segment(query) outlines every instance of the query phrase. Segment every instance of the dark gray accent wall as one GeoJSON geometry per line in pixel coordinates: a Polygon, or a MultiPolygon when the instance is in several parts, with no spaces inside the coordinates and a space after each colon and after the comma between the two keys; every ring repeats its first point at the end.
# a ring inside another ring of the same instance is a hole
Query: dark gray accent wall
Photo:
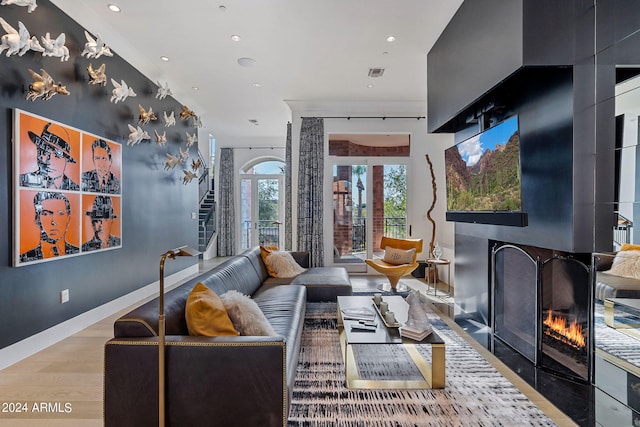
{"type": "Polygon", "coordinates": [[[465,0],[428,54],[428,131],[433,132],[439,131],[456,132],[470,111],[464,111],[478,99],[484,96],[523,67],[569,65],[575,63],[575,45],[576,29],[584,20],[574,18],[588,11],[589,2],[582,0],[567,1],[543,0],[465,0]]]}
{"type": "MultiPolygon", "coordinates": [[[[26,7],[0,6],[0,16],[16,28],[21,20],[32,35],[40,36],[48,32],[54,37],[64,31],[71,56],[68,62],[60,62],[59,58],[42,57],[41,53],[29,52],[22,57],[0,55],[0,239],[0,349],[158,280],[160,255],[166,250],[183,245],[197,246],[197,220],[191,220],[191,212],[197,210],[198,197],[197,183],[182,185],[182,168],[167,172],[163,170],[167,152],[177,153],[180,142],[184,148],[185,132],[193,133],[187,122],[179,121],[176,127],[167,128],[168,144],[162,148],[151,142],[144,142],[133,147],[126,146],[128,123],[134,124],[139,116],[138,103],[147,109],[150,105],[160,117],[164,110],[180,112],[181,104],[172,98],[155,100],[157,86],[117,55],[90,60],[80,56],[85,42],[84,29],[46,0],[38,0],[38,8],[29,15],[26,7]],[[21,267],[12,267],[12,189],[13,183],[12,150],[12,111],[15,107],[109,139],[123,144],[122,248],[21,267]],[[49,101],[25,101],[26,91],[32,80],[28,68],[38,71],[43,68],[66,85],[71,94],[67,96],[56,95],[49,101]],[[89,85],[86,67],[91,61],[96,68],[104,61],[108,78],[123,79],[136,91],[137,97],[115,104],[109,102],[112,85],[105,87],[89,85]],[[70,289],[70,302],[60,305],[60,291],[64,289],[70,289]]],[[[167,262],[166,271],[169,275],[198,262],[196,258],[182,258],[167,262]]],[[[153,129],[163,130],[162,122],[144,127],[153,136],[153,129]]],[[[191,147],[191,157],[196,155],[195,147],[191,147]]]]}

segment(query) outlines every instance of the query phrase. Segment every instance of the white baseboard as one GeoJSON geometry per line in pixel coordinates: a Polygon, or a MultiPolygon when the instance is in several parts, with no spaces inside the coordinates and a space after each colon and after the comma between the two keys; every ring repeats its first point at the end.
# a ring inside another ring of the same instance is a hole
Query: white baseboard
{"type": "MultiPolygon", "coordinates": [[[[145,299],[158,294],[159,282],[155,282],[86,312],[0,350],[0,370],[12,365],[82,330],[91,325],[135,304],[145,299]]],[[[165,291],[175,288],[182,281],[199,272],[199,266],[196,264],[190,267],[173,274],[165,278],[165,291]]]]}

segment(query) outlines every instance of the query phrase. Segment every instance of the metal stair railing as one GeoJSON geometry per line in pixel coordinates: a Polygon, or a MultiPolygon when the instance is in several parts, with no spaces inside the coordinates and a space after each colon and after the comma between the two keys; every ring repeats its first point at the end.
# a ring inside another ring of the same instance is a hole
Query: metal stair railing
{"type": "Polygon", "coordinates": [[[613,228],[613,235],[614,245],[619,248],[623,243],[631,243],[631,234],[633,225],[632,221],[623,216],[618,213],[617,215],[618,217],[617,222],[613,228]]]}
{"type": "Polygon", "coordinates": [[[198,150],[198,157],[204,170],[199,178],[199,251],[204,252],[216,231],[216,206],[213,187],[209,184],[213,183],[209,178],[209,168],[200,150],[198,150]]]}

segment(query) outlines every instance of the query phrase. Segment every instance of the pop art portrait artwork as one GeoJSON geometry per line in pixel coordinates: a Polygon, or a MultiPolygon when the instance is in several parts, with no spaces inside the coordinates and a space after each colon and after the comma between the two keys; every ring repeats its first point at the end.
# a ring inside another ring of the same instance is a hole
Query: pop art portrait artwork
{"type": "Polygon", "coordinates": [[[14,210],[13,221],[14,237],[13,266],[20,266],[121,247],[121,243],[122,145],[58,122],[20,110],[14,109],[13,151],[14,171],[14,210]]]}
{"type": "Polygon", "coordinates": [[[115,194],[121,194],[121,170],[122,146],[114,142],[86,133],[82,133],[82,152],[83,164],[81,178],[81,183],[82,191],[89,192],[115,194]]]}
{"type": "Polygon", "coordinates": [[[82,242],[81,251],[86,252],[118,247],[121,247],[120,228],[120,198],[108,195],[90,195],[84,194],[82,197],[82,211],[83,215],[82,236],[82,242]]]}
{"type": "Polygon", "coordinates": [[[25,190],[20,190],[20,211],[23,216],[19,230],[20,244],[18,257],[20,263],[27,263],[60,258],[79,253],[80,242],[79,229],[80,208],[79,197],[78,193],[43,190],[25,190]]]}

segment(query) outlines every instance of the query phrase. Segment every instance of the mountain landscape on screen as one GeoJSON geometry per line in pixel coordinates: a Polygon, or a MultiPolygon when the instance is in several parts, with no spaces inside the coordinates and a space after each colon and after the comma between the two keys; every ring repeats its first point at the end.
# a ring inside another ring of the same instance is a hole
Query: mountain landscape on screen
{"type": "Polygon", "coordinates": [[[445,150],[447,198],[447,211],[521,211],[521,197],[519,147],[519,138],[516,119],[511,123],[505,122],[503,129],[492,131],[492,129],[445,150]]]}

